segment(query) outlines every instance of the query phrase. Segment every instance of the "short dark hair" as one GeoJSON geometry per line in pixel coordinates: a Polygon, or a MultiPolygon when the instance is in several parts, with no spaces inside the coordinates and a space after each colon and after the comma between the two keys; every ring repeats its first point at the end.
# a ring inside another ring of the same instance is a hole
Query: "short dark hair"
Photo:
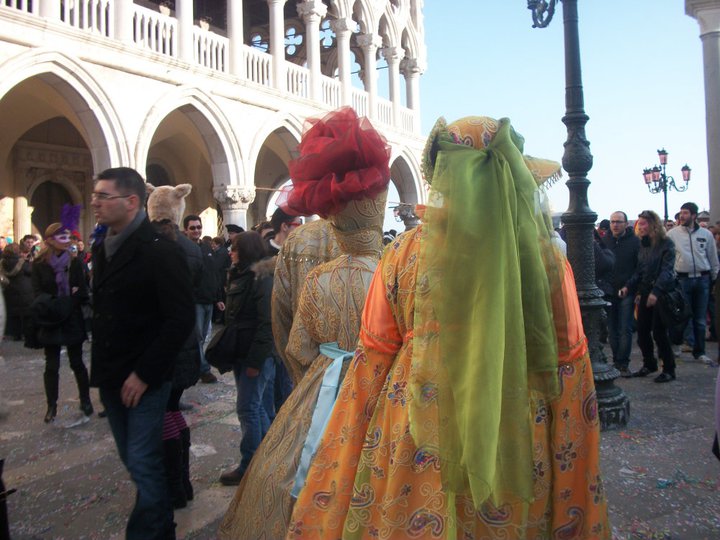
{"type": "Polygon", "coordinates": [[[692,202],[686,202],[681,206],[681,210],[685,209],[690,211],[691,214],[696,215],[698,214],[698,209],[699,211],[697,204],[696,204],[692,202]]]}
{"type": "Polygon", "coordinates": [[[289,223],[295,220],[297,216],[293,216],[288,214],[280,208],[277,208],[273,214],[270,220],[270,224],[274,232],[276,233],[280,232],[283,223],[289,223]]]}
{"type": "Polygon", "coordinates": [[[185,216],[183,220],[183,230],[187,230],[189,222],[192,221],[199,221],[202,225],[202,221],[201,218],[197,215],[190,214],[186,216],[185,216]]]}
{"type": "Polygon", "coordinates": [[[142,176],[134,169],[127,167],[118,167],[116,168],[110,168],[103,171],[97,176],[97,180],[104,180],[113,181],[120,192],[125,195],[133,194],[137,195],[142,205],[144,205],[147,197],[146,190],[146,185],[142,176]]]}
{"type": "Polygon", "coordinates": [[[237,253],[239,266],[246,267],[262,259],[267,255],[267,251],[265,243],[259,233],[252,231],[247,231],[239,233],[233,238],[232,243],[231,250],[237,253]]]}
{"type": "Polygon", "coordinates": [[[625,222],[629,221],[628,220],[628,217],[626,213],[623,211],[618,211],[620,210],[612,212],[614,215],[614,213],[618,213],[622,214],[625,222]]]}

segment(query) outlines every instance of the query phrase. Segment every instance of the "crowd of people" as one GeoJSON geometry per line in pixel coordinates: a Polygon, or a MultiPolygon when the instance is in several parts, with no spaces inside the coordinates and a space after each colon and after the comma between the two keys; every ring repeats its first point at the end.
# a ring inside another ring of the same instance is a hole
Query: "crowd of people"
{"type": "Polygon", "coordinates": [[[705,344],[707,339],[717,340],[714,285],[720,268],[719,258],[720,224],[709,226],[709,213],[700,211],[695,203],[687,202],[682,205],[673,222],[664,222],[654,211],[646,210],[640,213],[634,223],[630,223],[625,212],[617,211],[600,223],[595,233],[596,271],[597,284],[604,291],[607,304],[607,340],[610,346],[614,365],[623,377],[645,377],[659,370],[658,357],[662,364],[662,372],[653,378],[656,383],[666,383],[676,380],[676,355],[689,352],[694,359],[710,366],[717,366],[717,359],[711,359],[706,353],[705,344]],[[670,327],[662,315],[658,302],[664,295],[679,288],[692,314],[686,327],[678,330],[670,327]],[[637,342],[642,354],[642,366],[634,371],[630,370],[630,355],[633,332],[637,332],[637,342]],[[673,348],[672,335],[683,336],[679,349],[673,348]]]}

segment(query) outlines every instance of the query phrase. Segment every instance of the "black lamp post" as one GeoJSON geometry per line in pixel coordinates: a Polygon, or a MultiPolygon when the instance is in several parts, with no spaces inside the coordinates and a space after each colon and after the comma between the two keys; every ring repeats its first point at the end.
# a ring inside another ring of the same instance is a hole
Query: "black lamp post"
{"type": "Polygon", "coordinates": [[[688,189],[691,172],[690,167],[686,164],[681,168],[682,178],[684,182],[683,186],[678,186],[675,182],[674,177],[666,175],[666,168],[668,152],[664,148],[657,151],[660,163],[660,166],[656,165],[651,168],[647,168],[643,170],[643,175],[645,183],[652,194],[663,193],[664,203],[664,223],[668,222],[668,209],[667,194],[668,190],[672,189],[678,192],[683,192],[688,189]]]}
{"type": "MultiPolygon", "coordinates": [[[[563,167],[568,174],[569,204],[568,210],[561,217],[567,232],[568,257],[573,269],[585,332],[587,337],[598,401],[601,429],[610,429],[626,425],[629,418],[629,400],[622,390],[613,384],[619,373],[614,367],[608,364],[600,343],[600,322],[605,315],[603,293],[596,285],[594,263],[593,231],[597,216],[589,206],[587,192],[590,183],[586,175],[594,163],[584,131],[588,118],[584,110],[578,28],[578,15],[577,0],[563,0],[564,41],[566,89],[565,97],[566,112],[562,120],[568,130],[562,162],[563,167]]],[[[552,20],[558,0],[528,0],[527,4],[532,13],[533,28],[545,28],[552,20]]]]}

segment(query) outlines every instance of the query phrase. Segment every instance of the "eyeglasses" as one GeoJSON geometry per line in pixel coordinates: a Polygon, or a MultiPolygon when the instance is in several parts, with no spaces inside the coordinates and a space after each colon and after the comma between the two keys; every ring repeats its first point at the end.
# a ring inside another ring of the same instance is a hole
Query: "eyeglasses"
{"type": "Polygon", "coordinates": [[[613,224],[621,224],[626,223],[626,221],[620,220],[611,220],[610,223],[613,224]]]}
{"type": "Polygon", "coordinates": [[[202,230],[202,225],[197,225],[199,226],[190,226],[186,228],[191,231],[202,230]]]}
{"type": "Polygon", "coordinates": [[[113,195],[103,192],[91,192],[91,201],[105,201],[115,199],[127,198],[132,196],[132,194],[128,195],[113,195]]]}
{"type": "Polygon", "coordinates": [[[302,225],[302,222],[291,222],[287,224],[289,225],[287,226],[292,227],[297,227],[302,225]]]}

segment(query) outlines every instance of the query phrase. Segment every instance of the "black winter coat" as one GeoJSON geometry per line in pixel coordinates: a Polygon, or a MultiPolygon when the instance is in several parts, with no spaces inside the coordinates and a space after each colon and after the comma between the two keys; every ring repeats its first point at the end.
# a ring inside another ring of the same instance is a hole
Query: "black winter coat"
{"type": "Polygon", "coordinates": [[[28,309],[34,298],[32,282],[32,264],[27,260],[16,255],[7,256],[3,255],[1,262],[3,273],[8,277],[9,283],[3,291],[5,299],[7,314],[9,316],[23,316],[27,314],[28,309]]]}
{"type": "Polygon", "coordinates": [[[93,244],[93,299],[94,303],[91,378],[91,386],[119,389],[133,370],[151,389],[171,379],[175,359],[195,324],[195,310],[190,273],[181,249],[178,244],[161,237],[154,229],[147,219],[122,243],[110,262],[105,259],[104,243],[93,244]]]}
{"type": "Polygon", "coordinates": [[[205,243],[197,244],[202,254],[203,269],[200,282],[194,287],[195,299],[195,304],[214,304],[221,300],[221,291],[216,270],[216,264],[214,261],[214,253],[209,245],[205,243]]]}
{"type": "Polygon", "coordinates": [[[235,266],[231,267],[228,276],[227,297],[226,301],[225,320],[226,325],[235,325],[246,332],[240,332],[250,343],[240,344],[239,348],[248,352],[242,357],[236,358],[234,362],[237,367],[252,367],[260,370],[264,362],[272,354],[273,342],[271,319],[271,303],[275,257],[269,257],[258,262],[245,269],[239,269],[235,266]]]}
{"type": "Polygon", "coordinates": [[[617,238],[610,234],[603,237],[603,243],[615,254],[615,263],[609,281],[616,292],[624,286],[636,270],[640,248],[640,239],[634,233],[632,228],[628,227],[622,235],[617,238]]]}
{"type": "MultiPolygon", "coordinates": [[[[73,301],[73,309],[71,314],[61,326],[62,340],[62,345],[72,345],[83,342],[87,338],[81,306],[88,302],[89,297],[88,290],[81,262],[76,258],[71,258],[67,269],[70,291],[77,287],[77,291],[70,294],[73,301]]],[[[50,264],[41,259],[36,259],[32,264],[32,285],[35,298],[43,294],[57,297],[58,291],[54,271],[50,264]]],[[[45,345],[40,338],[39,345],[45,345]]]]}
{"type": "Polygon", "coordinates": [[[631,295],[636,293],[642,296],[646,296],[652,293],[659,297],[662,293],[672,291],[675,287],[676,276],[674,271],[675,257],[675,251],[674,244],[671,239],[666,238],[654,246],[641,246],[638,257],[638,265],[635,272],[626,285],[631,295]]]}

